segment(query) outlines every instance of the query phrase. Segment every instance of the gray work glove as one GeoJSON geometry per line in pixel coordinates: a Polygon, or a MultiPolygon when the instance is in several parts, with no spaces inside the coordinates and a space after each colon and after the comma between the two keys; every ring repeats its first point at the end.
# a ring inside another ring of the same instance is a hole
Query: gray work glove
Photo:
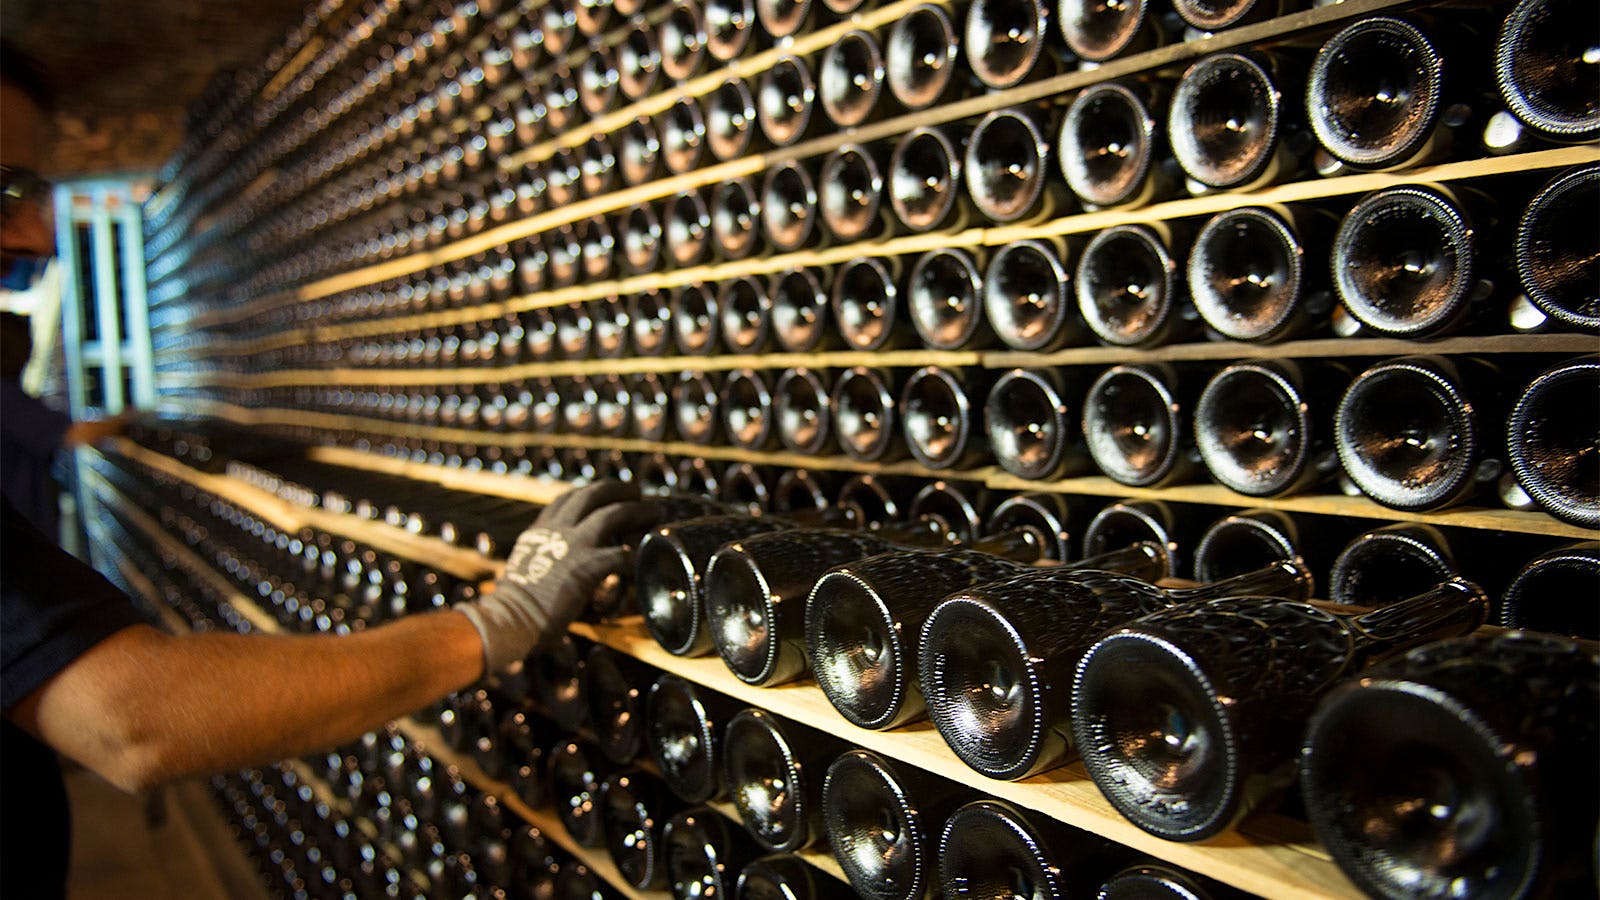
{"type": "Polygon", "coordinates": [[[534,524],[519,536],[495,589],[480,599],[456,606],[474,624],[484,644],[485,675],[497,673],[526,656],[542,641],[560,634],[588,603],[597,585],[609,573],[625,569],[630,551],[618,543],[625,537],[636,536],[661,520],[657,503],[639,500],[638,488],[618,481],[602,481],[565,493],[541,511],[534,524]]]}

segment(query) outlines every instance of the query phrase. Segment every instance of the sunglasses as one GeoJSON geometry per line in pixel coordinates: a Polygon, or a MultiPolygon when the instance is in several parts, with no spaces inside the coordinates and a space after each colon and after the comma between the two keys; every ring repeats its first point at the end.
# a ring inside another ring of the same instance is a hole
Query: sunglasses
{"type": "Polygon", "coordinates": [[[48,196],[53,187],[52,182],[33,171],[23,168],[0,165],[0,208],[8,211],[25,202],[41,202],[48,196]]]}

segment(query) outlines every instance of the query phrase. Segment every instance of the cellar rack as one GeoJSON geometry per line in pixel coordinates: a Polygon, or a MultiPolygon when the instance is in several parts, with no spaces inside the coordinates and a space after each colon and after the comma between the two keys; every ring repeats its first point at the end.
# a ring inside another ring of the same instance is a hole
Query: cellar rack
{"type": "MultiPolygon", "coordinates": [[[[161,409],[182,416],[208,415],[238,425],[310,426],[338,430],[361,430],[397,436],[484,446],[520,447],[541,446],[661,453],[759,465],[980,482],[991,488],[1012,491],[1044,491],[1062,494],[1158,500],[1239,508],[1259,508],[1390,521],[1418,522],[1440,526],[1592,540],[1597,532],[1559,520],[1542,511],[1459,506],[1432,512],[1412,512],[1385,507],[1365,497],[1328,494],[1257,497],[1240,494],[1218,484],[1187,484],[1157,488],[1130,487],[1098,475],[1034,481],[1020,478],[990,466],[966,470],[933,470],[913,462],[873,463],[842,456],[817,456],[775,451],[753,451],[730,447],[595,436],[512,434],[439,427],[288,409],[248,408],[206,400],[190,399],[161,409]]],[[[426,476],[425,481],[447,479],[464,489],[524,498],[519,485],[534,479],[484,472],[452,477],[442,472],[426,476]],[[504,485],[499,490],[478,490],[492,484],[504,485]]],[[[357,451],[349,451],[329,460],[362,468],[393,466],[391,462],[363,463],[357,451]]],[[[406,472],[428,473],[417,463],[406,472]]],[[[376,454],[366,454],[376,460],[388,459],[376,454]]]]}
{"type": "MultiPolygon", "coordinates": [[[[260,312],[318,298],[466,258],[562,225],[691,189],[756,174],[781,161],[821,156],[847,143],[868,143],[921,127],[942,124],[1065,93],[1137,73],[1181,64],[1206,54],[1259,43],[1385,11],[1417,5],[1415,0],[1349,0],[1316,8],[1119,58],[1093,69],[1076,71],[898,116],[768,152],[755,154],[587,199],[494,228],[450,244],[331,276],[226,309],[208,311],[193,317],[188,324],[201,327],[242,320],[260,312]]],[[[574,146],[638,117],[665,110],[679,98],[708,94],[730,76],[751,77],[771,67],[782,55],[806,56],[826,48],[849,29],[877,29],[893,22],[923,0],[898,0],[731,64],[629,105],[501,162],[508,169],[548,156],[561,147],[574,146]]],[[[1210,201],[1228,203],[1224,194],[1210,201]]]]}
{"type": "MultiPolygon", "coordinates": [[[[503,807],[543,832],[567,853],[574,856],[631,900],[657,900],[670,896],[664,891],[641,891],[628,884],[604,850],[587,848],[575,842],[560,821],[548,811],[527,805],[511,786],[486,774],[475,761],[452,750],[436,728],[408,716],[393,723],[400,734],[439,762],[455,768],[469,785],[496,797],[503,807]]],[[[157,522],[92,470],[86,475],[97,501],[116,510],[119,517],[147,536],[192,576],[203,581],[255,631],[265,634],[288,634],[257,602],[235,589],[215,567],[171,536],[157,522]]],[[[272,497],[250,486],[227,478],[225,483],[192,472],[186,478],[193,484],[241,505],[264,517],[276,514],[275,504],[262,502],[272,497]]],[[[192,630],[163,600],[148,579],[120,557],[115,562],[120,574],[149,602],[169,631],[180,634],[192,630]]],[[[351,811],[309,767],[295,760],[284,763],[324,798],[347,813],[351,811]]],[[[835,859],[825,850],[810,849],[797,854],[814,868],[842,882],[847,879],[835,859]]],[[[369,538],[374,531],[358,527],[374,523],[343,515],[343,521],[323,523],[335,533],[369,538]]],[[[740,818],[731,802],[715,802],[708,805],[737,824],[740,818]]],[[[104,546],[115,546],[116,542],[103,532],[98,539],[104,546]]],[[[377,830],[364,820],[357,822],[373,838],[377,830]]],[[[163,472],[185,478],[177,469],[162,468],[163,472]]],[[[430,562],[426,556],[409,556],[417,562],[430,562]]],[[[809,721],[790,715],[795,722],[809,721]]]]}
{"type": "MultiPolygon", "coordinates": [[[[291,328],[265,337],[238,340],[214,339],[196,348],[196,355],[239,355],[315,341],[360,337],[497,319],[508,314],[602,298],[665,289],[692,283],[774,273],[800,267],[836,265],[860,257],[884,257],[920,253],[936,249],[1003,245],[1017,240],[1078,234],[1125,224],[1142,224],[1213,214],[1245,205],[1284,204],[1353,195],[1395,186],[1447,182],[1568,167],[1600,162],[1600,147],[1585,145],[1450,162],[1391,173],[1369,173],[1284,183],[1252,192],[1216,193],[1161,202],[1137,208],[1081,213],[1037,224],[1000,226],[899,237],[678,269],[539,292],[470,307],[323,326],[291,328]]],[[[232,321],[263,310],[250,308],[254,302],[194,317],[189,324],[197,329],[216,323],[207,316],[227,314],[232,321]]],[[[293,299],[298,302],[329,295],[316,293],[293,299]]],[[[1349,0],[1325,9],[1334,10],[1363,0],[1349,0]]]]}
{"type": "MultiPolygon", "coordinates": [[[[1250,818],[1240,830],[1201,844],[1170,843],[1143,832],[1116,812],[1093,785],[1080,763],[1014,783],[979,778],[949,750],[928,721],[885,732],[863,730],[843,721],[816,685],[809,681],[769,688],[752,687],[733,676],[717,657],[685,658],[669,655],[649,637],[638,616],[608,624],[574,623],[571,632],[741,701],[750,703],[933,773],[1240,888],[1264,896],[1353,897],[1360,895],[1311,836],[1306,824],[1272,814],[1250,818]]],[[[118,508],[127,518],[181,561],[185,568],[196,567],[241,614],[262,631],[277,631],[276,623],[251,600],[231,588],[222,577],[96,476],[90,475],[100,497],[118,508]]],[[[206,475],[164,456],[120,441],[114,448],[140,465],[152,466],[265,516],[279,513],[276,497],[237,480],[206,475]]],[[[398,529],[345,514],[327,513],[322,528],[362,539],[398,529]]],[[[509,808],[519,812],[508,789],[491,781],[478,785],[498,794],[509,808]]],[[[454,759],[466,774],[469,761],[454,759]]],[[[429,556],[408,557],[427,564],[429,556]]],[[[486,569],[494,562],[480,556],[486,569]]]]}

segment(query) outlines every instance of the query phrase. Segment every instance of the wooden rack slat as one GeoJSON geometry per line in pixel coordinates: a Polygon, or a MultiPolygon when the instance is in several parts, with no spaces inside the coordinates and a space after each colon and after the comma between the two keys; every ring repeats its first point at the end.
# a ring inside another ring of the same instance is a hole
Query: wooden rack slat
{"type": "MultiPolygon", "coordinates": [[[[835,265],[859,257],[884,257],[920,253],[943,247],[1000,246],[1021,239],[1079,234],[1123,224],[1142,224],[1207,215],[1247,205],[1296,203],[1364,193],[1397,185],[1447,182],[1600,162],[1600,147],[1586,145],[1443,163],[1399,172],[1356,174],[1276,185],[1253,192],[1215,194],[1172,200],[1137,208],[1080,213],[1036,224],[968,229],[952,233],[912,235],[654,273],[529,294],[475,307],[314,328],[291,329],[282,337],[252,339],[265,348],[287,346],[310,339],[327,340],[365,336],[495,319],[506,314],[576,302],[671,288],[686,284],[773,273],[795,268],[835,265]]],[[[241,341],[232,346],[256,350],[250,341],[241,341]]]]}
{"type": "MultiPolygon", "coordinates": [[[[653,199],[762,171],[777,161],[822,155],[846,143],[876,140],[921,127],[982,115],[992,110],[1027,103],[1140,72],[1172,67],[1212,52],[1263,42],[1304,30],[1332,25],[1377,12],[1411,5],[1417,0],[1345,0],[1252,25],[1219,32],[1201,40],[1177,43],[1118,59],[1094,69],[1081,70],[911,113],[789,147],[745,157],[572,204],[560,210],[539,214],[438,248],[335,275],[280,293],[263,297],[227,310],[211,311],[196,317],[197,325],[234,321],[289,303],[321,297],[458,260],[560,225],[653,199]]],[[[914,6],[916,0],[905,0],[874,10],[886,22],[914,6]]],[[[662,110],[680,97],[677,90],[657,95],[662,110]]],[[[730,73],[726,71],[701,77],[719,83],[730,73]]]]}
{"type": "Polygon", "coordinates": [[[250,509],[279,529],[292,532],[308,527],[348,536],[388,553],[426,563],[457,577],[469,579],[493,578],[497,573],[498,565],[472,551],[453,546],[440,539],[418,535],[390,525],[319,509],[297,506],[237,479],[200,472],[169,457],[148,450],[123,438],[111,438],[106,442],[108,447],[139,464],[182,480],[250,509]]]}
{"type": "MultiPolygon", "coordinates": [[[[1017,478],[991,465],[975,470],[937,471],[907,462],[876,464],[840,457],[821,457],[781,452],[762,452],[682,443],[568,435],[514,435],[439,428],[288,410],[245,409],[212,402],[188,402],[179,415],[207,414],[242,425],[303,425],[337,430],[362,429],[394,435],[477,445],[519,446],[540,445],[634,452],[652,452],[783,467],[910,476],[958,481],[980,481],[990,488],[1011,491],[1042,491],[1073,495],[1162,500],[1237,508],[1262,508],[1379,520],[1420,522],[1442,526],[1593,540],[1595,531],[1562,522],[1542,511],[1460,507],[1434,512],[1407,512],[1388,508],[1366,498],[1320,494],[1274,498],[1245,496],[1218,484],[1193,484],[1159,488],[1132,488],[1102,476],[1073,477],[1051,481],[1033,481],[1017,478]]],[[[482,480],[501,479],[514,483],[521,477],[482,472],[482,480]]]]}

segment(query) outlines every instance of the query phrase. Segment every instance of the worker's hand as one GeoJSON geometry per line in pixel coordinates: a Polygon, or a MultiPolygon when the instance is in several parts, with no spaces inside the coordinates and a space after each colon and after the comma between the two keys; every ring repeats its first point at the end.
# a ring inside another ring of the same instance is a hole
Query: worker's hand
{"type": "Polygon", "coordinates": [[[485,647],[485,674],[494,674],[526,656],[537,644],[560,634],[588,603],[597,585],[607,574],[627,567],[629,550],[621,545],[624,539],[634,537],[660,521],[660,507],[654,502],[640,500],[636,487],[616,481],[603,481],[567,492],[541,511],[535,523],[520,535],[494,590],[479,600],[456,607],[476,626],[485,647]]]}

